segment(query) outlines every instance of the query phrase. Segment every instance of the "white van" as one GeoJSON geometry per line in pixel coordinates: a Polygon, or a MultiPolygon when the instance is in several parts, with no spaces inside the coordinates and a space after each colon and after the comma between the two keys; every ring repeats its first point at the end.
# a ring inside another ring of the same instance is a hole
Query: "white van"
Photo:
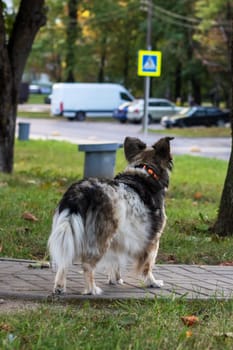
{"type": "Polygon", "coordinates": [[[68,118],[69,119],[83,120],[87,117],[111,117],[114,109],[124,102],[134,100],[133,96],[122,86],[118,84],[108,83],[55,83],[53,87],[51,99],[51,111],[52,115],[60,115],[68,118]]]}

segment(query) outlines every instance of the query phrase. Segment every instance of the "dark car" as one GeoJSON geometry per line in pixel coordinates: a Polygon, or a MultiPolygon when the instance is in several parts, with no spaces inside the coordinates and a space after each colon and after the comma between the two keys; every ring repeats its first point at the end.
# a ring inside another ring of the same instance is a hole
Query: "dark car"
{"type": "Polygon", "coordinates": [[[230,110],[222,110],[216,107],[203,107],[195,106],[183,110],[179,113],[175,115],[171,116],[164,116],[161,120],[161,125],[167,128],[176,127],[202,126],[223,126],[230,121],[230,110]]]}
{"type": "Polygon", "coordinates": [[[122,123],[125,123],[127,120],[127,115],[128,107],[130,103],[131,102],[125,102],[118,107],[118,108],[113,111],[113,115],[112,116],[113,118],[118,120],[122,123]]]}

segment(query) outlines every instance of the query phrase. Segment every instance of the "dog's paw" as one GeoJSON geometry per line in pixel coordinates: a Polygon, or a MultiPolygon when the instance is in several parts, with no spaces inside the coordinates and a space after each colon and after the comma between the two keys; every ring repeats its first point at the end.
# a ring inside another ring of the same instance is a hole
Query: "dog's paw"
{"type": "Polygon", "coordinates": [[[122,280],[121,278],[117,280],[109,279],[108,282],[110,285],[115,285],[120,284],[118,285],[123,285],[124,283],[123,278],[122,280]]]}
{"type": "Polygon", "coordinates": [[[65,293],[65,288],[59,285],[57,286],[55,286],[54,289],[53,294],[57,296],[65,293]]]}
{"type": "Polygon", "coordinates": [[[86,295],[101,295],[103,291],[102,290],[102,289],[96,286],[91,289],[85,289],[83,293],[81,294],[86,295]]]}
{"type": "Polygon", "coordinates": [[[150,280],[152,281],[147,281],[146,286],[149,288],[160,288],[164,286],[164,284],[163,280],[152,280],[154,281],[150,280]]]}
{"type": "Polygon", "coordinates": [[[117,284],[122,285],[124,284],[124,280],[120,278],[121,279],[117,280],[117,284]]]}

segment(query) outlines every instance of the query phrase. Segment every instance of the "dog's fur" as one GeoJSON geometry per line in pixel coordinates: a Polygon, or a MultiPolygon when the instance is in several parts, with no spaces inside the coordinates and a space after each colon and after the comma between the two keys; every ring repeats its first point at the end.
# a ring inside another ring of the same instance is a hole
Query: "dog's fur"
{"type": "Polygon", "coordinates": [[[95,285],[94,270],[98,262],[103,261],[105,266],[109,266],[109,284],[122,283],[120,268],[122,264],[129,261],[134,263],[137,272],[141,274],[144,279],[146,286],[155,287],[162,287],[163,281],[156,281],[152,273],[159,246],[159,240],[166,222],[164,203],[165,191],[169,183],[169,172],[172,168],[172,158],[170,152],[170,142],[172,138],[166,137],[161,139],[151,147],[147,148],[146,144],[136,138],[127,137],[124,142],[124,149],[126,158],[129,164],[124,172],[118,175],[113,179],[101,179],[92,178],[82,180],[71,185],[61,200],[54,216],[52,230],[48,243],[51,257],[58,269],[55,279],[54,292],[58,295],[66,290],[66,276],[68,268],[74,261],[80,261],[83,269],[85,282],[85,294],[99,294],[103,291],[95,285]]]}

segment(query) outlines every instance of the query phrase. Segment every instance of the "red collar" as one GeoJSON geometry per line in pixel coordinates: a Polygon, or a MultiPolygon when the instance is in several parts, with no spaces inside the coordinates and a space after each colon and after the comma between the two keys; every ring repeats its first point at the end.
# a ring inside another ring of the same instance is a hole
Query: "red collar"
{"type": "Polygon", "coordinates": [[[147,171],[146,172],[156,180],[158,181],[159,179],[159,177],[151,167],[145,164],[140,164],[142,165],[136,166],[143,169],[147,171]]]}

